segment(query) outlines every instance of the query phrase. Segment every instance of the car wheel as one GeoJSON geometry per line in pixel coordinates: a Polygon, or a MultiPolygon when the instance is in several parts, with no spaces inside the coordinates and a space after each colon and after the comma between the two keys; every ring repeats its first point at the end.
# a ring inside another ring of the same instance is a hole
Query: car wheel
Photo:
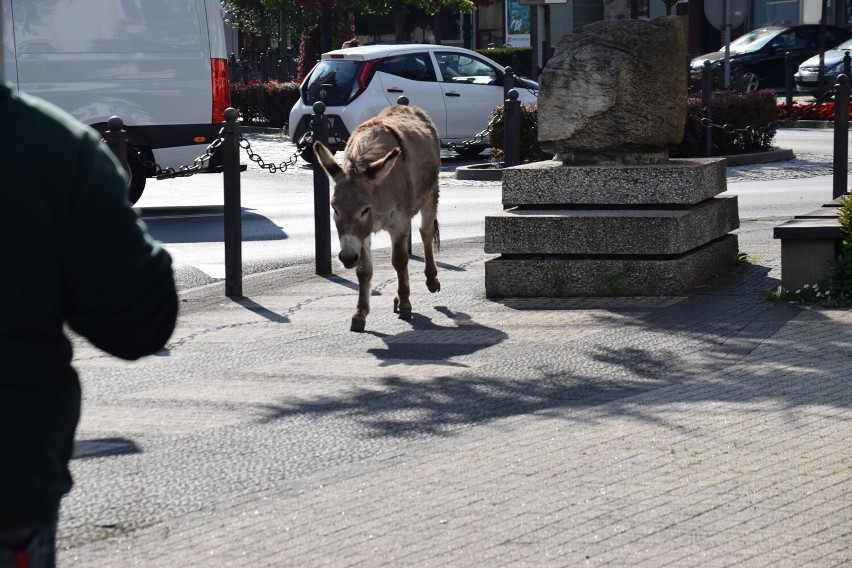
{"type": "Polygon", "coordinates": [[[483,152],[487,147],[482,145],[473,145],[471,146],[460,146],[453,148],[455,152],[462,156],[469,157],[473,157],[477,156],[483,152]]]}
{"type": "Polygon", "coordinates": [[[147,170],[140,157],[135,149],[128,149],[127,156],[127,160],[130,178],[130,182],[128,190],[128,199],[131,204],[135,204],[141,197],[145,189],[147,178],[147,170]]]}

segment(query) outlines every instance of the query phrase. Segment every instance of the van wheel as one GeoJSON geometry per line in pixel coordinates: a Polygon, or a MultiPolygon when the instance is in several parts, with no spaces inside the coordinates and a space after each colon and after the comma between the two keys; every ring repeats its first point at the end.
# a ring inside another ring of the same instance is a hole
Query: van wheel
{"type": "Polygon", "coordinates": [[[127,153],[127,160],[129,168],[130,182],[128,190],[128,199],[131,204],[135,204],[141,197],[144,191],[147,179],[147,171],[138,154],[135,150],[129,149],[127,153]]]}

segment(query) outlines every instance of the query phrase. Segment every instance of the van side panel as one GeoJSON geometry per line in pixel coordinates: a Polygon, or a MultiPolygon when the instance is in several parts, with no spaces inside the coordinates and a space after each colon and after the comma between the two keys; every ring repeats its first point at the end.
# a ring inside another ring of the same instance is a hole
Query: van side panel
{"type": "Polygon", "coordinates": [[[219,0],[205,0],[206,15],[208,24],[210,53],[212,58],[227,59],[227,48],[226,39],[223,21],[221,4],[219,0]]]}
{"type": "Polygon", "coordinates": [[[209,89],[198,89],[210,80],[209,45],[206,40],[207,16],[199,12],[196,0],[146,0],[142,2],[106,2],[102,0],[12,0],[13,24],[17,53],[17,76],[19,89],[53,102],[87,124],[105,122],[110,116],[119,115],[127,125],[209,123],[212,102],[209,96],[200,101],[198,93],[209,93],[209,89]]]}
{"type": "Polygon", "coordinates": [[[0,81],[6,81],[17,84],[17,73],[15,53],[11,9],[11,0],[0,0],[0,49],[2,49],[2,54],[0,54],[0,81]]]}

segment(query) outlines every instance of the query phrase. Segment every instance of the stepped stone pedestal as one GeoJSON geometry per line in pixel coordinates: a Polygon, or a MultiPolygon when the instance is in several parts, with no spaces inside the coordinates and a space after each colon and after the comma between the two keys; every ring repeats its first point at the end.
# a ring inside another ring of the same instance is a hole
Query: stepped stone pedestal
{"type": "Polygon", "coordinates": [[[485,263],[486,292],[489,297],[547,296],[667,295],[679,293],[709,280],[727,267],[737,251],[737,236],[727,234],[739,227],[737,196],[718,197],[726,188],[724,159],[672,160],[665,164],[623,167],[613,166],[564,166],[557,162],[536,163],[503,170],[503,201],[511,207],[501,214],[485,217],[485,251],[502,255],[485,263]]]}
{"type": "Polygon", "coordinates": [[[726,269],[737,251],[737,238],[729,233],[739,227],[737,197],[718,197],[726,188],[725,159],[669,160],[668,148],[681,142],[686,118],[686,77],[683,33],[677,18],[597,22],[564,36],[542,74],[538,111],[541,147],[556,154],[556,159],[502,170],[504,212],[485,219],[485,252],[501,254],[484,265],[487,297],[547,296],[666,295],[679,293],[706,282],[726,269]]]}

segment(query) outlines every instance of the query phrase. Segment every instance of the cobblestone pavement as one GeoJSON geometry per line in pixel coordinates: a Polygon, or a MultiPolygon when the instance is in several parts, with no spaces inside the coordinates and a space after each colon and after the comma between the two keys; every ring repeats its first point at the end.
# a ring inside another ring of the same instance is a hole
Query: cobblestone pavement
{"type": "MultiPolygon", "coordinates": [[[[422,259],[416,256],[411,265],[414,319],[405,323],[391,313],[395,278],[385,251],[376,253],[375,289],[366,334],[348,332],[357,283],[351,270],[320,278],[308,267],[293,267],[246,278],[244,299],[225,299],[220,284],[186,291],[178,328],[164,353],[136,363],[119,362],[76,340],[75,362],[84,383],[84,408],[73,465],[76,487],[64,502],[60,525],[59,566],[376,566],[697,566],[844,566],[852,562],[852,456],[852,393],[847,385],[852,365],[852,314],[846,309],[825,309],[768,301],[764,293],[780,283],[780,251],[769,224],[755,223],[742,252],[757,260],[681,297],[487,300],[482,239],[447,242],[438,256],[442,291],[431,296],[422,284],[422,259]]],[[[785,167],[744,166],[736,172],[768,172],[785,167]]],[[[822,168],[818,161],[800,157],[802,167],[822,168]]]]}

